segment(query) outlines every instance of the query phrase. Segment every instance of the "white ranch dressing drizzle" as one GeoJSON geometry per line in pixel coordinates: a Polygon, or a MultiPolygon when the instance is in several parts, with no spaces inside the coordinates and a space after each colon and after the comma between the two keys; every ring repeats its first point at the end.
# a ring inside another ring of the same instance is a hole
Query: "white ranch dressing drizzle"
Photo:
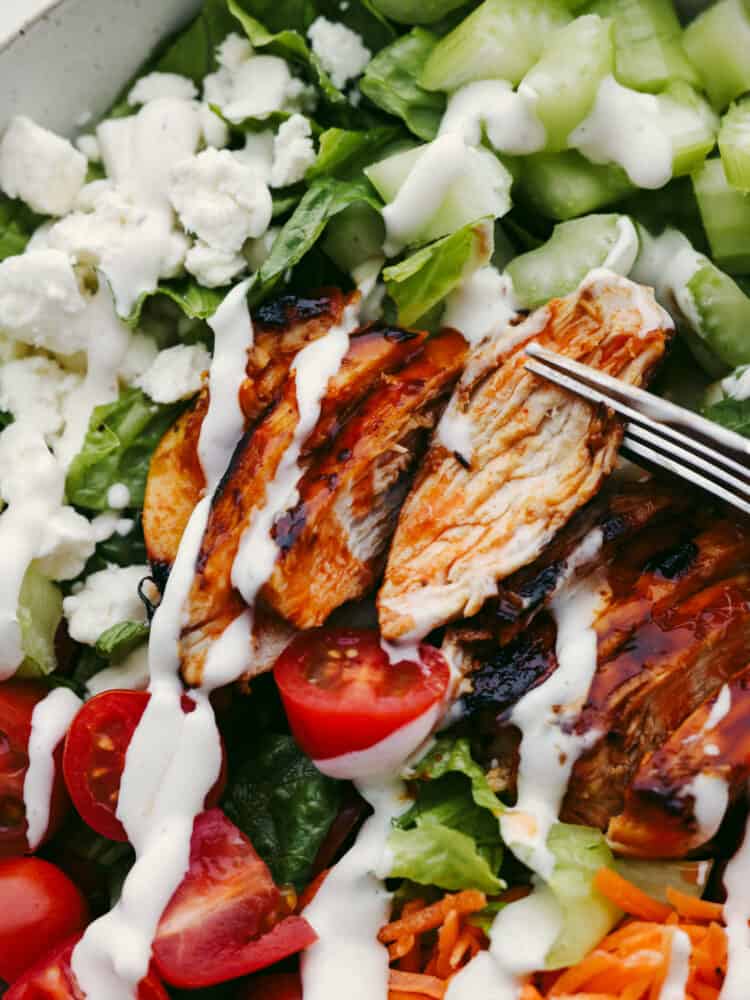
{"type": "Polygon", "coordinates": [[[679,928],[665,928],[664,933],[670,937],[670,959],[667,974],[661,987],[658,1000],[684,1000],[690,969],[690,960],[692,949],[691,941],[688,935],[679,928]]]}
{"type": "Polygon", "coordinates": [[[472,347],[491,337],[501,337],[512,321],[517,318],[519,306],[516,300],[510,275],[500,273],[493,265],[487,265],[472,272],[446,300],[446,306],[441,325],[459,330],[472,347]]]}
{"type": "Polygon", "coordinates": [[[468,145],[477,146],[481,143],[484,131],[492,147],[499,152],[514,155],[526,155],[542,150],[546,143],[546,129],[536,114],[537,95],[532,88],[521,86],[516,92],[507,80],[485,80],[466,84],[451,96],[440,126],[439,135],[454,133],[461,135],[468,145]]]}
{"type": "Polygon", "coordinates": [[[34,708],[31,721],[31,731],[28,745],[29,765],[24,779],[23,794],[27,824],[27,838],[30,850],[36,850],[48,827],[55,768],[53,755],[83,702],[69,688],[60,687],[50,691],[34,708]]]}
{"type": "Polygon", "coordinates": [[[218,775],[221,762],[220,737],[209,701],[210,683],[191,693],[196,709],[185,715],[181,705],[179,641],[184,609],[213,493],[242,433],[243,421],[238,392],[238,372],[243,373],[253,333],[246,297],[248,285],[244,282],[231,291],[211,322],[217,339],[209,380],[210,399],[206,435],[199,445],[199,456],[206,456],[208,436],[221,455],[212,454],[205,470],[208,492],[195,508],[187,526],[161,602],[152,621],[149,649],[151,698],[128,748],[117,813],[136,851],[136,861],[123,886],[121,897],[111,911],[90,925],[72,955],[72,967],[82,991],[94,1000],[106,996],[110,1000],[134,1000],[138,983],[148,970],[152,943],[161,914],[187,871],[193,823],[218,775]]]}
{"type": "Polygon", "coordinates": [[[629,216],[619,216],[616,226],[617,232],[617,238],[601,266],[602,268],[624,276],[629,275],[636,261],[639,252],[640,242],[636,228],[629,216]]]}
{"type": "Polygon", "coordinates": [[[148,688],[149,678],[148,646],[144,645],[132,651],[122,662],[106,668],[100,671],[87,681],[86,688],[90,697],[108,690],[143,690],[148,688]]]}
{"type": "Polygon", "coordinates": [[[670,330],[674,328],[674,322],[669,314],[654,298],[649,290],[632,280],[604,267],[600,267],[591,270],[579,285],[578,292],[590,289],[596,294],[598,285],[610,294],[617,289],[624,293],[623,308],[637,311],[640,318],[639,336],[644,336],[650,332],[661,329],[670,330]]]}
{"type": "Polygon", "coordinates": [[[659,237],[653,237],[641,226],[639,230],[641,245],[640,251],[631,274],[632,279],[638,283],[652,286],[661,305],[677,313],[678,317],[685,320],[694,330],[701,331],[701,322],[688,284],[695,274],[710,262],[704,255],[697,252],[683,233],[674,229],[666,229],[659,237]]]}
{"type": "Polygon", "coordinates": [[[746,1000],[748,984],[750,980],[750,895],[747,890],[750,883],[750,818],[746,827],[743,843],[729,863],[724,874],[723,881],[727,895],[723,909],[728,949],[727,970],[723,986],[718,1000],[746,1000]]]}
{"type": "MultiPolygon", "coordinates": [[[[705,843],[716,834],[722,822],[729,804],[729,786],[727,780],[720,775],[700,772],[684,788],[681,795],[683,799],[693,798],[692,810],[697,824],[698,843],[705,843]]],[[[720,691],[700,732],[690,739],[689,742],[705,738],[722,720],[731,709],[731,690],[728,684],[724,684],[720,691]]],[[[714,756],[719,753],[718,747],[706,744],[703,751],[709,756],[714,756]]]]}
{"type": "Polygon", "coordinates": [[[566,579],[551,601],[550,610],[557,624],[556,653],[558,667],[546,681],[523,696],[513,709],[511,720],[521,731],[517,804],[500,818],[503,840],[537,873],[547,880],[556,866],[554,856],[547,846],[547,837],[552,826],[557,820],[573,766],[595,734],[579,735],[563,728],[574,721],[588,692],[597,664],[597,637],[593,625],[609,590],[603,575],[594,573],[579,581],[573,579],[576,568],[590,561],[600,549],[603,539],[600,529],[593,529],[583,540],[567,562],[566,579]]]}
{"type": "Polygon", "coordinates": [[[731,688],[727,682],[722,687],[711,709],[704,726],[704,731],[709,732],[716,728],[720,722],[724,719],[731,709],[732,703],[732,699],[731,688]]]}

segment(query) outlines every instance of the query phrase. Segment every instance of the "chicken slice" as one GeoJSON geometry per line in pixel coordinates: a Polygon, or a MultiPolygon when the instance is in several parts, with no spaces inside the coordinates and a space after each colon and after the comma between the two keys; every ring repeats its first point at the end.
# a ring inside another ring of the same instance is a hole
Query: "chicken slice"
{"type": "Polygon", "coordinates": [[[448,397],[462,371],[467,345],[456,331],[447,331],[427,341],[423,351],[409,364],[383,381],[337,437],[335,448],[328,451],[308,469],[300,484],[298,504],[277,524],[276,538],[281,554],[271,578],[261,593],[264,600],[300,629],[322,625],[332,611],[346,601],[356,599],[373,587],[381,573],[385,552],[412,475],[448,397]]]}
{"type": "Polygon", "coordinates": [[[460,617],[474,615],[489,597],[497,594],[499,582],[538,557],[562,526],[595,495],[614,466],[623,430],[615,415],[542,380],[525,369],[524,345],[532,340],[634,385],[644,384],[663,356],[673,323],[655,304],[651,291],[604,271],[565,299],[555,300],[516,328],[509,342],[491,342],[480,347],[471,358],[448,411],[460,424],[463,437],[471,437],[471,455],[450,451],[443,441],[457,435],[438,434],[402,510],[378,600],[381,631],[390,640],[420,635],[460,617]]]}
{"type": "MultiPolygon", "coordinates": [[[[204,389],[191,408],[181,415],[159,444],[150,463],[142,520],[148,555],[157,582],[163,587],[175,557],[186,524],[205,487],[205,479],[198,458],[197,447],[201,426],[208,407],[208,391],[204,389]]],[[[253,315],[254,343],[248,354],[245,380],[240,393],[240,401],[248,426],[257,420],[278,395],[296,353],[307,344],[323,335],[340,321],[345,308],[354,299],[337,289],[326,289],[314,297],[285,296],[259,307],[253,315]]]]}
{"type": "MultiPolygon", "coordinates": [[[[231,574],[241,537],[253,513],[264,505],[267,487],[293,437],[298,419],[295,378],[291,373],[285,381],[278,403],[244,436],[215,495],[196,565],[196,571],[188,601],[181,645],[184,678],[190,683],[199,683],[207,648],[244,609],[244,603],[232,584],[231,574]]],[[[311,464],[325,450],[338,454],[337,439],[343,427],[359,406],[390,374],[399,370],[421,352],[426,334],[384,328],[365,330],[351,337],[350,346],[339,371],[330,381],[321,408],[320,417],[304,448],[301,460],[303,467],[311,464]]]]}
{"type": "Polygon", "coordinates": [[[624,811],[609,822],[608,838],[620,853],[646,857],[682,857],[706,844],[717,833],[728,805],[744,792],[750,773],[750,665],[692,713],[661,747],[645,757],[626,793],[624,811]]]}

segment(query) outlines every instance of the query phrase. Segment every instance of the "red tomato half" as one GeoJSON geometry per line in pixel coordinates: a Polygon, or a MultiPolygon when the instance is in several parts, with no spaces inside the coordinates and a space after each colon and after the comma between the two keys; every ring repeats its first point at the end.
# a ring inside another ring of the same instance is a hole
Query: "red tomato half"
{"type": "MultiPolygon", "coordinates": [[[[81,1000],[82,994],[71,968],[71,958],[74,947],[81,935],[76,936],[50,951],[36,964],[15,981],[4,995],[3,1000],[81,1000]]],[[[169,1000],[168,995],[157,978],[152,972],[138,984],[137,1000],[169,1000]]]]}
{"type": "Polygon", "coordinates": [[[274,674],[292,731],[299,745],[314,759],[322,760],[369,748],[421,715],[445,696],[450,680],[449,666],[437,650],[424,644],[420,649],[421,663],[405,660],[392,664],[381,647],[378,633],[371,630],[347,630],[322,628],[301,633],[290,643],[276,662],[274,674]]]}
{"type": "MultiPolygon", "coordinates": [[[[12,680],[0,683],[0,856],[18,855],[29,851],[23,792],[23,785],[29,762],[28,744],[34,707],[45,697],[49,689],[45,684],[35,681],[12,680]]],[[[55,755],[56,768],[50,807],[50,819],[44,840],[57,829],[69,806],[68,798],[62,778],[61,755],[63,750],[59,747],[55,755]]]]}
{"type": "Polygon", "coordinates": [[[87,922],[88,910],[82,894],[64,873],[54,865],[34,857],[0,859],[0,977],[10,983],[54,946],[84,928],[87,922]]]}
{"type": "Polygon", "coordinates": [[[237,994],[236,1000],[303,1000],[301,979],[298,973],[274,973],[254,977],[246,983],[242,985],[237,994]]]}
{"type": "Polygon", "coordinates": [[[257,854],[249,840],[219,809],[203,812],[196,820],[192,835],[189,871],[167,906],[159,924],[153,948],[155,965],[163,979],[170,984],[185,989],[201,988],[234,979],[268,967],[312,944],[317,937],[305,918],[289,915],[289,910],[266,865],[257,854]]]}
{"type": "MultiPolygon", "coordinates": [[[[146,691],[113,690],[97,695],[85,704],[74,718],[66,738],[63,757],[63,769],[66,784],[74,805],[87,824],[99,834],[117,841],[127,841],[127,835],[122,824],[116,816],[120,785],[125,763],[126,752],[133,734],[144,712],[150,696],[146,691]]],[[[214,806],[223,792],[226,781],[226,760],[224,754],[221,772],[214,787],[206,798],[206,807],[214,806]]],[[[188,713],[194,706],[187,696],[183,701],[183,709],[188,713]]]]}

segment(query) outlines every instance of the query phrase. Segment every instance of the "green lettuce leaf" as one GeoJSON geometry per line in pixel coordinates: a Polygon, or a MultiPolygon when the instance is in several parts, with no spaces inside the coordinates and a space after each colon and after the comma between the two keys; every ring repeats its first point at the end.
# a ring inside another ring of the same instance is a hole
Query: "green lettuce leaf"
{"type": "Polygon", "coordinates": [[[298,264],[315,245],[324,231],[329,220],[351,205],[362,202],[380,211],[382,206],[369,183],[364,178],[346,181],[327,176],[313,182],[279,233],[268,257],[257,274],[249,293],[251,304],[256,304],[268,295],[282,280],[287,272],[298,264]]]}
{"type": "Polygon", "coordinates": [[[383,275],[388,292],[397,305],[399,322],[407,327],[416,323],[458,286],[467,273],[484,265],[491,259],[493,247],[492,228],[484,222],[476,222],[463,227],[454,233],[424,247],[402,261],[384,270],[383,275]]]}
{"type": "Polygon", "coordinates": [[[55,647],[55,636],[62,617],[62,594],[59,588],[49,580],[32,564],[26,572],[19,595],[18,620],[21,631],[21,643],[25,658],[18,672],[20,677],[36,677],[50,674],[56,669],[57,663],[55,647]]]}
{"type": "Polygon", "coordinates": [[[367,67],[360,84],[360,89],[376,106],[402,120],[413,134],[424,140],[431,140],[436,136],[446,103],[444,95],[425,91],[417,82],[426,61],[438,41],[437,37],[424,29],[416,28],[408,34],[401,37],[378,53],[367,67]]]}
{"type": "Polygon", "coordinates": [[[66,484],[67,497],[72,504],[91,510],[108,510],[107,491],[114,483],[124,483],[130,491],[130,508],[142,507],[147,475],[152,454],[164,434],[172,425],[185,404],[160,405],[153,402],[140,390],[132,388],[122,392],[118,401],[94,409],[83,447],[70,464],[66,484]]]}
{"type": "Polygon", "coordinates": [[[191,319],[204,320],[212,315],[221,303],[226,293],[227,289],[208,289],[202,286],[192,277],[185,277],[161,282],[154,291],[145,293],[140,296],[126,322],[135,329],[140,323],[144,307],[148,301],[158,297],[165,297],[178,306],[185,316],[191,319]]]}
{"type": "Polygon", "coordinates": [[[328,177],[347,179],[361,176],[363,169],[374,161],[383,157],[383,150],[403,134],[398,126],[382,126],[363,131],[348,130],[339,128],[330,128],[320,135],[319,151],[316,161],[309,169],[306,176],[308,181],[328,177]]]}
{"type": "Polygon", "coordinates": [[[43,217],[37,215],[21,201],[11,199],[0,193],[0,260],[22,253],[25,249],[35,229],[44,221],[43,217]]]}
{"type": "Polygon", "coordinates": [[[145,642],[149,634],[149,625],[142,622],[126,621],[108,628],[98,639],[95,648],[97,653],[111,662],[117,662],[123,659],[136,648],[145,642]]]}
{"type": "Polygon", "coordinates": [[[750,438],[750,400],[738,400],[728,397],[705,408],[704,415],[709,419],[727,428],[750,438]]]}
{"type": "Polygon", "coordinates": [[[256,745],[252,745],[237,768],[230,768],[230,777],[222,807],[235,824],[248,835],[257,851],[270,867],[276,881],[302,887],[307,883],[313,861],[338,811],[341,799],[341,784],[321,774],[296,745],[289,734],[263,734],[256,745]]]}
{"type": "Polygon", "coordinates": [[[342,5],[339,0],[239,0],[242,9],[260,21],[272,32],[280,32],[285,29],[293,29],[304,36],[313,21],[320,15],[344,24],[361,35],[365,44],[374,52],[393,38],[396,31],[369,0],[358,0],[342,5]]]}
{"type": "Polygon", "coordinates": [[[392,858],[391,876],[450,890],[473,888],[489,893],[500,892],[506,884],[497,876],[504,857],[498,819],[504,807],[492,791],[482,770],[472,759],[468,741],[443,737],[438,740],[430,752],[406,776],[417,783],[417,797],[412,807],[395,821],[388,845],[392,858]]]}

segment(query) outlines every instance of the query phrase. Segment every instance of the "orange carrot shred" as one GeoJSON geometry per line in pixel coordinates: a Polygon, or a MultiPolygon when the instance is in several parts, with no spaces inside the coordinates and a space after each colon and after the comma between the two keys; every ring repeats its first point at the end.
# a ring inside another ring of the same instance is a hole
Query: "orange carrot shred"
{"type": "Polygon", "coordinates": [[[723,905],[707,901],[690,896],[670,887],[667,891],[667,898],[679,915],[690,920],[700,920],[721,922],[723,918],[723,905]]]}
{"type": "Polygon", "coordinates": [[[424,974],[403,972],[399,970],[390,970],[389,989],[409,994],[417,993],[438,1000],[442,1000],[447,984],[436,977],[424,974]]]}
{"type": "Polygon", "coordinates": [[[599,869],[595,876],[594,883],[597,890],[625,912],[645,920],[664,922],[671,912],[669,907],[653,899],[629,881],[610,868],[604,867],[599,869]]]}
{"type": "Polygon", "coordinates": [[[476,890],[466,890],[453,895],[447,895],[441,900],[416,912],[409,913],[382,928],[377,938],[383,943],[389,943],[396,940],[405,933],[418,935],[441,926],[449,912],[454,909],[461,915],[477,912],[486,907],[486,895],[476,890]]]}

